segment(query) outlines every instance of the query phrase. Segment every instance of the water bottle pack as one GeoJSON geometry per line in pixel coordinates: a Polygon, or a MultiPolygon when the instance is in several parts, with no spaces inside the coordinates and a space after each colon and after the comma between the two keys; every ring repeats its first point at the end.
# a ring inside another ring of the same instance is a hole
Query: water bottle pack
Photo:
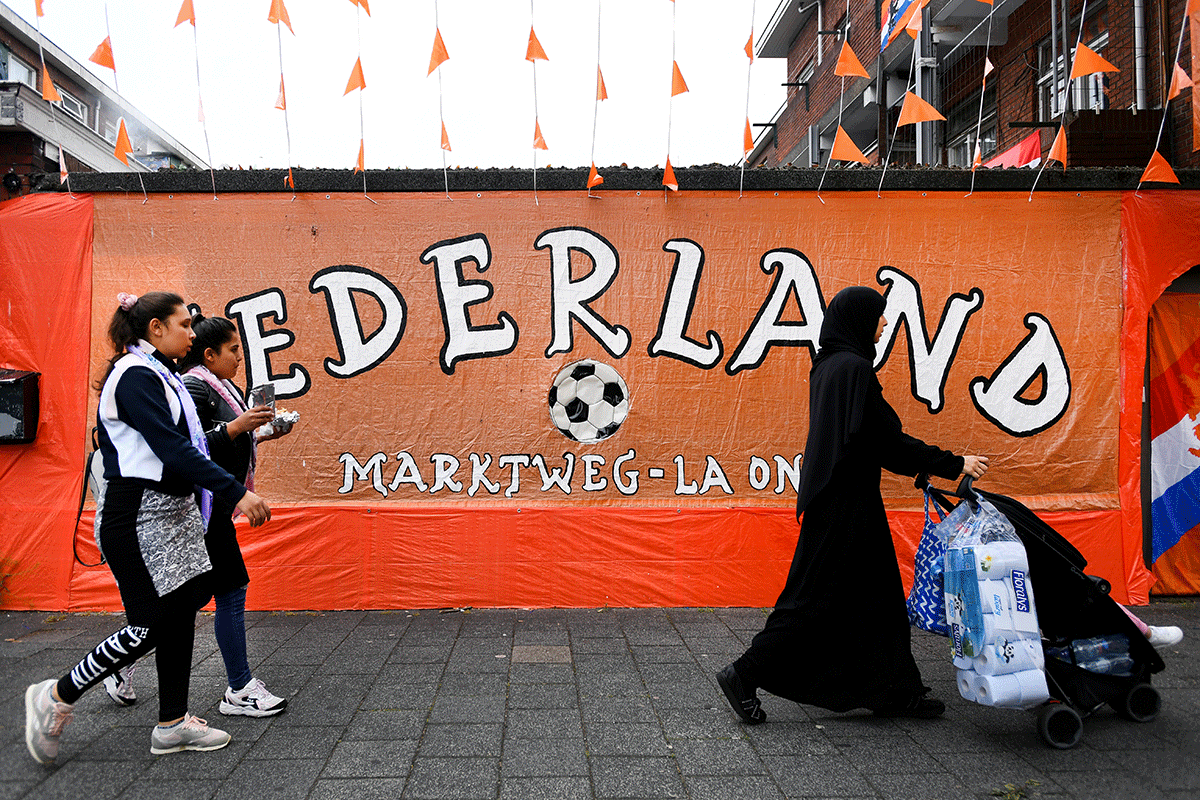
{"type": "Polygon", "coordinates": [[[977,507],[963,501],[942,523],[948,541],[945,564],[945,601],[960,694],[966,699],[989,706],[1026,708],[1041,704],[1049,697],[1044,670],[1044,659],[1026,553],[1009,520],[985,500],[979,498],[977,507]]]}
{"type": "Polygon", "coordinates": [[[1065,646],[1047,649],[1047,655],[1059,661],[1075,665],[1090,672],[1125,677],[1131,676],[1134,663],[1129,651],[1129,639],[1123,634],[1116,634],[1107,636],[1076,640],[1065,646]]]}

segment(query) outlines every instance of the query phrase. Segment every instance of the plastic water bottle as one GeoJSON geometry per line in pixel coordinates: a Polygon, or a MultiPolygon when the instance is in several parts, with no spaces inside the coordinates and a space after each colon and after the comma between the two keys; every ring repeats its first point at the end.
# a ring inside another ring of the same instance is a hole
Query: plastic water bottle
{"type": "Polygon", "coordinates": [[[1071,645],[1076,664],[1082,667],[1085,663],[1101,658],[1119,655],[1128,654],[1129,650],[1128,638],[1122,633],[1108,636],[1083,639],[1073,641],[1071,645]]]}
{"type": "Polygon", "coordinates": [[[1129,653],[1098,657],[1087,662],[1079,663],[1080,667],[1090,672],[1118,676],[1128,676],[1132,674],[1133,660],[1129,653]]]}
{"type": "Polygon", "coordinates": [[[948,548],[946,555],[945,578],[947,594],[956,596],[961,604],[961,618],[951,626],[955,652],[970,658],[979,655],[984,643],[984,626],[982,609],[979,594],[979,583],[976,575],[974,547],[948,548]]]}

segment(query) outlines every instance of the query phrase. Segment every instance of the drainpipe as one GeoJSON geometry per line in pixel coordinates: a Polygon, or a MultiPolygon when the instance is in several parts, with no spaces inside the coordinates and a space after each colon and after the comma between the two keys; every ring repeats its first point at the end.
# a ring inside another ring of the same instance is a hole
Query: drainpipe
{"type": "Polygon", "coordinates": [[[1146,80],[1145,17],[1144,0],[1133,0],[1135,75],[1135,89],[1136,111],[1146,110],[1146,80]]]}
{"type": "MultiPolygon", "coordinates": [[[[1050,106],[1049,111],[1051,119],[1057,117],[1059,110],[1059,101],[1058,97],[1060,87],[1058,53],[1058,20],[1057,3],[1052,0],[1050,4],[1051,30],[1050,42],[1051,50],[1051,73],[1050,106]]],[[[1064,65],[1068,59],[1064,57],[1064,65]]]]}

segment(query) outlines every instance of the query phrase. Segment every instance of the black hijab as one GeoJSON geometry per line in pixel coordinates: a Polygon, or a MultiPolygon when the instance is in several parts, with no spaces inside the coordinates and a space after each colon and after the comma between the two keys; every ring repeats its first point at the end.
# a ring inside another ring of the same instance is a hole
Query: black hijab
{"type": "Polygon", "coordinates": [[[873,367],[875,352],[874,334],[885,307],[885,301],[878,291],[867,287],[849,287],[838,292],[828,306],[821,328],[819,339],[820,348],[810,373],[810,401],[809,432],[803,460],[797,503],[798,516],[829,481],[834,468],[845,454],[852,436],[861,428],[864,410],[872,390],[879,390],[873,367]]]}

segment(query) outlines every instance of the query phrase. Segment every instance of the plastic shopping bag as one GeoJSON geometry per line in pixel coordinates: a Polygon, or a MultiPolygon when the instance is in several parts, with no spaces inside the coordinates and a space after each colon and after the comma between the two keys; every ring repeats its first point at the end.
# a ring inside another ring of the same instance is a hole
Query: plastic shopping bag
{"type": "Polygon", "coordinates": [[[930,493],[925,491],[925,521],[923,531],[914,559],[914,581],[907,599],[907,607],[910,623],[918,628],[945,636],[949,635],[950,629],[946,618],[944,596],[944,560],[947,543],[937,534],[937,525],[930,512],[930,493]]]}

